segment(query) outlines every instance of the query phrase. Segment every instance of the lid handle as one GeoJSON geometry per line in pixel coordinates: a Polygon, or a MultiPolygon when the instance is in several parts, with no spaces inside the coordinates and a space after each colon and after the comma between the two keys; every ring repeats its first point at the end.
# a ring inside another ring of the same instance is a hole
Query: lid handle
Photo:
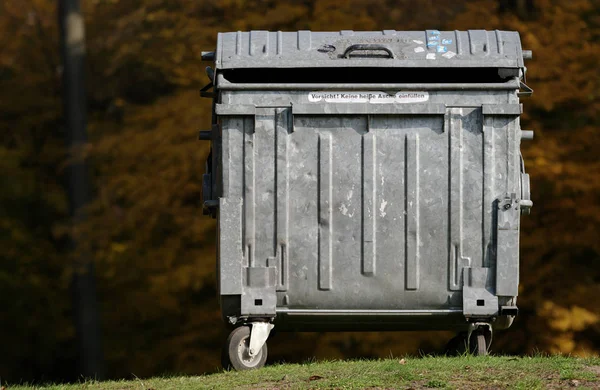
{"type": "MultiPolygon", "coordinates": [[[[349,58],[351,53],[355,51],[383,51],[387,53],[390,59],[395,58],[394,54],[391,49],[384,45],[378,44],[355,44],[348,47],[342,55],[342,58],[349,58]]],[[[380,57],[372,53],[368,54],[365,54],[364,57],[380,57]]]]}

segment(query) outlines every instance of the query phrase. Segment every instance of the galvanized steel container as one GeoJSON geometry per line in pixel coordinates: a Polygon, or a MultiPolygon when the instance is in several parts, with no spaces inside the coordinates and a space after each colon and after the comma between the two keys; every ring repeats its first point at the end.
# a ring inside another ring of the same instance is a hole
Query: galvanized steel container
{"type": "Polygon", "coordinates": [[[450,329],[469,332],[466,340],[482,344],[474,352],[487,353],[492,329],[508,327],[517,311],[519,272],[519,218],[531,208],[529,182],[520,153],[520,141],[533,135],[520,129],[521,95],[532,93],[524,83],[526,60],[532,53],[522,50],[518,33],[503,31],[385,31],[371,32],[272,32],[262,31],[219,33],[216,51],[203,55],[216,63],[210,71],[213,93],[203,88],[203,95],[214,97],[213,129],[201,135],[213,143],[204,184],[205,211],[218,217],[218,284],[224,320],[238,327],[228,341],[225,364],[241,369],[261,366],[266,358],[266,339],[273,325],[282,330],[391,330],[450,329]]]}

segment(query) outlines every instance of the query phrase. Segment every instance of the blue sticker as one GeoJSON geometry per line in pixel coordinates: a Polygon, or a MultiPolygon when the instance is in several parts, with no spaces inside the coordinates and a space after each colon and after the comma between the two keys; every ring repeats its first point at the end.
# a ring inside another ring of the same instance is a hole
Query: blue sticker
{"type": "Polygon", "coordinates": [[[443,53],[447,52],[447,47],[445,46],[437,46],[437,52],[439,53],[443,53]]]}
{"type": "Polygon", "coordinates": [[[433,30],[429,33],[432,35],[440,35],[440,32],[437,30],[433,30]]]}
{"type": "Polygon", "coordinates": [[[430,41],[427,43],[427,47],[433,47],[438,46],[439,42],[438,44],[438,41],[430,41]]]}
{"type": "Polygon", "coordinates": [[[444,45],[447,45],[452,44],[452,39],[442,39],[441,43],[444,45]]]}

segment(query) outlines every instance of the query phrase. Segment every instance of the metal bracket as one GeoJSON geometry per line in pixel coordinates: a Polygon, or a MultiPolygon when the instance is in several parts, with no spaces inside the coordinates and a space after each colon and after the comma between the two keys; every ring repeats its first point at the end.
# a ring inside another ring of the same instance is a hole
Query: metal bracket
{"type": "Polygon", "coordinates": [[[481,319],[495,317],[498,313],[498,297],[491,292],[491,281],[492,277],[490,268],[478,267],[463,267],[463,311],[466,318],[472,318],[481,319]]]}
{"type": "Polygon", "coordinates": [[[519,88],[525,90],[523,91],[516,92],[519,97],[522,96],[531,96],[533,93],[534,92],[532,88],[531,88],[522,81],[519,81],[519,88]]]}
{"type": "Polygon", "coordinates": [[[498,211],[497,220],[498,218],[498,229],[503,230],[518,230],[519,214],[519,210],[520,204],[524,200],[518,198],[516,193],[506,193],[503,197],[498,199],[497,203],[498,211]]]}
{"type": "Polygon", "coordinates": [[[495,294],[499,296],[514,297],[518,295],[519,268],[519,223],[521,211],[521,204],[525,202],[524,207],[531,206],[531,201],[519,199],[516,193],[506,193],[495,201],[497,226],[496,224],[496,261],[495,294]]]}
{"type": "Polygon", "coordinates": [[[213,92],[208,92],[209,88],[210,89],[214,87],[212,80],[211,82],[204,86],[200,91],[200,96],[202,97],[209,98],[213,98],[217,95],[213,92]]]}
{"type": "Polygon", "coordinates": [[[500,315],[517,316],[519,311],[517,306],[501,306],[500,309],[500,315]]]}
{"type": "Polygon", "coordinates": [[[249,351],[249,356],[254,356],[261,350],[274,326],[273,324],[266,322],[255,322],[251,324],[251,329],[249,351]]]}
{"type": "Polygon", "coordinates": [[[200,130],[198,133],[198,140],[207,141],[211,141],[212,139],[212,131],[210,130],[200,130]]]}
{"type": "Polygon", "coordinates": [[[524,160],[521,154],[521,179],[520,183],[521,187],[521,195],[520,208],[521,214],[527,215],[530,214],[530,210],[533,205],[531,198],[530,191],[530,180],[529,175],[525,173],[524,160]]]}
{"type": "Polygon", "coordinates": [[[201,57],[202,61],[214,61],[215,59],[215,51],[202,51],[201,53],[201,57]]]}

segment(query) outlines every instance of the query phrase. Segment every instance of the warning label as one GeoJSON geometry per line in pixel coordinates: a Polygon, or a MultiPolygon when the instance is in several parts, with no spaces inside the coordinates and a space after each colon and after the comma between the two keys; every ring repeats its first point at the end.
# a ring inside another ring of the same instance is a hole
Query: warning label
{"type": "Polygon", "coordinates": [[[310,92],[308,95],[309,102],[345,103],[375,103],[379,104],[384,103],[414,103],[429,101],[429,96],[428,92],[420,91],[407,91],[399,92],[393,95],[383,92],[369,91],[351,92],[320,91],[322,92],[310,92]]]}

